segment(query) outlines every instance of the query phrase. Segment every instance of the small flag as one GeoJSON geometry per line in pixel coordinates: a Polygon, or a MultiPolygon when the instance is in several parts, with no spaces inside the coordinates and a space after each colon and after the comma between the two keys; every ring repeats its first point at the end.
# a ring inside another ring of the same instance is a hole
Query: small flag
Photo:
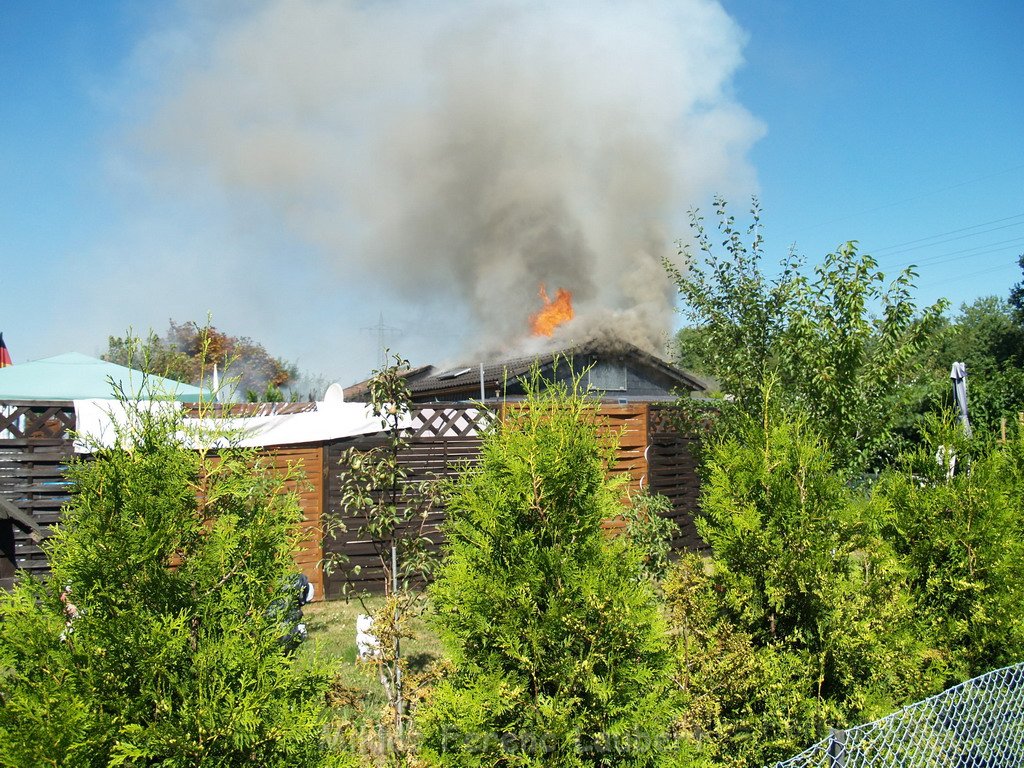
{"type": "Polygon", "coordinates": [[[0,368],[13,365],[13,363],[7,347],[3,339],[3,334],[0,332],[0,368]]]}

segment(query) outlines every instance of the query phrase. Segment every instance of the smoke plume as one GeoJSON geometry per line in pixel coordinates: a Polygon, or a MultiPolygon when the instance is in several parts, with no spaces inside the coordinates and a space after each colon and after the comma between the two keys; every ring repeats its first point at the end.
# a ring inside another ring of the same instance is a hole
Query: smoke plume
{"type": "Polygon", "coordinates": [[[716,2],[709,0],[463,2],[268,0],[229,6],[192,5],[173,34],[165,29],[148,55],[164,57],[143,131],[148,161],[161,184],[215,184],[238,219],[276,223],[331,272],[321,279],[341,292],[368,285],[396,304],[454,308],[464,347],[503,344],[526,333],[528,316],[539,307],[538,283],[573,291],[577,315],[569,330],[578,336],[609,327],[650,349],[661,345],[671,326],[673,291],[659,262],[674,249],[686,209],[715,192],[748,194],[755,184],[746,154],[763,130],[731,94],[731,80],[741,61],[742,33],[716,2]]]}

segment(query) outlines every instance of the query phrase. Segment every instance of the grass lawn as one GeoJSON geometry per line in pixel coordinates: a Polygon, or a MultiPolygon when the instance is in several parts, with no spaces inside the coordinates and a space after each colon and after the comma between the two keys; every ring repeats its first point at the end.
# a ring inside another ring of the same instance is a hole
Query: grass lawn
{"type": "MultiPolygon", "coordinates": [[[[378,610],[384,601],[381,596],[366,598],[362,603],[358,600],[321,601],[302,607],[309,638],[299,649],[300,657],[311,658],[317,656],[336,670],[332,692],[332,698],[339,717],[352,721],[372,719],[386,709],[386,700],[377,668],[373,663],[358,660],[355,640],[357,615],[378,610]]],[[[410,617],[408,627],[412,636],[402,640],[402,655],[406,662],[408,685],[407,692],[414,695],[419,683],[443,657],[439,639],[431,627],[428,610],[422,615],[410,617]]]]}

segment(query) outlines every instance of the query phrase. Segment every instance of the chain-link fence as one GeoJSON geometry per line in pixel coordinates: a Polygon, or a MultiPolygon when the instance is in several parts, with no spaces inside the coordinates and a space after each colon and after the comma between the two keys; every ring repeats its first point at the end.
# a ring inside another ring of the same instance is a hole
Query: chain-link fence
{"type": "Polygon", "coordinates": [[[880,720],[843,731],[834,731],[830,736],[789,760],[775,764],[775,768],[858,768],[862,766],[905,768],[927,767],[948,768],[1001,768],[1024,765],[1024,663],[987,673],[894,713],[880,720]]]}

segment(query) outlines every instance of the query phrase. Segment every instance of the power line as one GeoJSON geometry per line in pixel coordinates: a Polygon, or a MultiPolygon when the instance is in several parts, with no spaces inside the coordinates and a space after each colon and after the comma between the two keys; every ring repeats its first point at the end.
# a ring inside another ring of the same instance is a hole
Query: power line
{"type": "Polygon", "coordinates": [[[991,243],[935,255],[918,260],[892,265],[892,268],[904,268],[910,266],[929,266],[967,258],[985,255],[1024,247],[1024,238],[1014,238],[1007,240],[991,243]]]}
{"type": "MultiPolygon", "coordinates": [[[[1024,213],[1015,215],[946,232],[917,239],[894,245],[871,249],[874,254],[885,251],[902,248],[906,246],[927,247],[925,246],[917,246],[916,244],[965,232],[994,224],[1000,224],[1018,219],[1024,219],[1024,213]]],[[[1024,221],[1020,221],[1014,224],[1008,224],[1004,226],[965,235],[955,239],[959,239],[1011,227],[1023,225],[1024,221]]],[[[909,251],[917,248],[910,248],[909,251]]]]}
{"type": "Polygon", "coordinates": [[[920,200],[948,191],[991,179],[1003,175],[1024,169],[1024,164],[1019,164],[1005,169],[961,182],[919,194],[912,197],[888,203],[858,212],[844,215],[839,217],[812,225],[806,229],[812,230],[855,218],[920,200]]]}
{"type": "Polygon", "coordinates": [[[384,321],[383,313],[380,312],[378,324],[374,326],[364,327],[361,330],[365,331],[376,332],[377,336],[378,356],[378,370],[384,370],[387,366],[388,362],[387,358],[388,340],[388,336],[392,336],[396,334],[401,333],[401,329],[386,325],[384,321]]]}
{"type": "MultiPolygon", "coordinates": [[[[963,272],[958,272],[948,276],[943,276],[939,279],[929,279],[923,278],[921,282],[930,286],[945,284],[959,280],[963,280],[966,276],[963,272]]],[[[1001,264],[984,269],[974,270],[971,274],[972,276],[986,274],[1006,269],[1007,265],[1001,264]]]]}

